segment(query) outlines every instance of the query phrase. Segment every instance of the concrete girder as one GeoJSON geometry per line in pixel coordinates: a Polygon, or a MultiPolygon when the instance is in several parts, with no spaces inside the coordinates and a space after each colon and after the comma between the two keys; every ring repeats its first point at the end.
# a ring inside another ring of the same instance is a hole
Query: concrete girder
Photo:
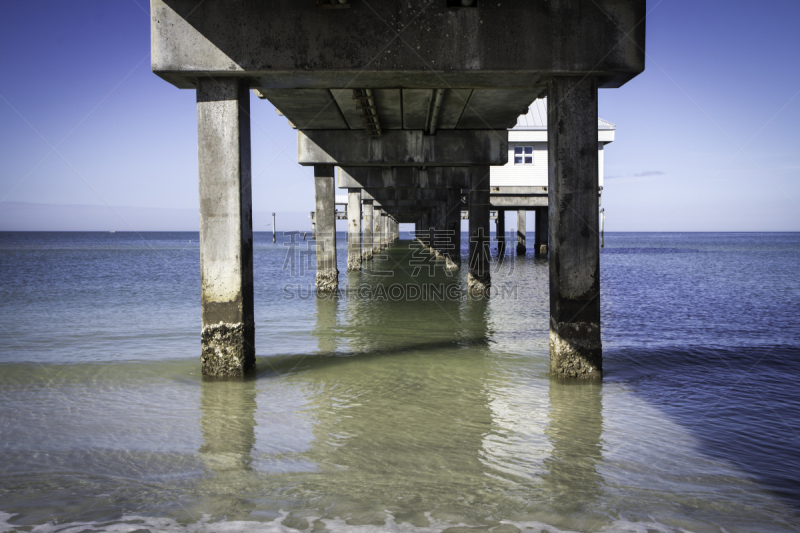
{"type": "Polygon", "coordinates": [[[421,209],[426,208],[432,208],[436,206],[440,200],[432,199],[420,199],[398,200],[387,199],[385,200],[376,202],[383,208],[388,209],[394,207],[408,207],[413,208],[417,207],[421,209]]]}
{"type": "Polygon", "coordinates": [[[543,85],[543,81],[555,75],[596,76],[603,87],[618,87],[644,70],[645,25],[646,5],[645,0],[565,0],[558,2],[531,2],[527,0],[506,0],[501,3],[480,3],[480,7],[456,8],[425,0],[377,0],[369,6],[353,1],[350,9],[337,10],[317,9],[315,3],[278,0],[267,2],[200,2],[194,0],[151,0],[152,71],[180,88],[193,88],[197,77],[244,76],[253,87],[324,89],[351,87],[355,78],[362,87],[381,88],[527,88],[543,85]],[[388,24],[378,23],[375,12],[381,12],[388,24]],[[404,39],[395,39],[402,28],[404,39]]]}
{"type": "Polygon", "coordinates": [[[444,189],[469,187],[469,170],[468,166],[458,167],[432,167],[422,170],[418,167],[406,166],[385,168],[373,166],[365,167],[348,166],[339,168],[338,183],[338,188],[387,188],[392,187],[444,189]]]}
{"type": "Polygon", "coordinates": [[[442,130],[434,136],[427,135],[421,130],[389,130],[379,137],[369,137],[362,132],[354,130],[341,131],[335,130],[298,130],[298,163],[302,165],[329,164],[344,166],[438,166],[452,167],[471,165],[505,165],[508,160],[507,142],[508,130],[495,131],[483,130],[442,130]]]}
{"type": "MultiPolygon", "coordinates": [[[[544,87],[479,89],[438,89],[443,95],[436,121],[436,129],[506,129],[514,126],[519,115],[527,113],[530,103],[544,94],[544,87]]],[[[323,129],[350,129],[364,131],[365,127],[360,110],[353,99],[353,89],[254,89],[258,97],[269,100],[296,128],[303,130],[323,129]]],[[[429,99],[424,102],[425,110],[422,114],[423,103],[416,96],[418,92],[435,93],[433,89],[388,89],[372,89],[376,109],[382,130],[401,129],[411,130],[427,128],[429,99]],[[410,112],[409,121],[405,121],[410,112]],[[411,110],[406,109],[411,103],[411,110]]]]}
{"type": "Polygon", "coordinates": [[[447,200],[447,189],[420,189],[398,188],[370,188],[361,190],[368,193],[370,197],[382,204],[388,201],[419,200],[417,201],[434,200],[447,200]]]}
{"type": "Polygon", "coordinates": [[[507,209],[523,208],[548,207],[548,197],[546,196],[517,197],[499,196],[491,195],[490,200],[492,208],[507,209]]]}
{"type": "Polygon", "coordinates": [[[386,207],[386,212],[393,216],[410,215],[420,215],[428,212],[435,207],[433,206],[422,206],[416,205],[410,206],[396,206],[392,205],[386,207]]]}

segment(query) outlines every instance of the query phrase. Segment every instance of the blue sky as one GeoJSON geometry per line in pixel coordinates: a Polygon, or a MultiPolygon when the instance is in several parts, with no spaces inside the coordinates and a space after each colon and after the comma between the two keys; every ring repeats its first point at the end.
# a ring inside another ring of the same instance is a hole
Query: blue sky
{"type": "MultiPolygon", "coordinates": [[[[646,72],[619,89],[600,91],[600,116],[618,125],[616,141],[607,147],[603,202],[609,231],[800,231],[800,62],[799,1],[764,2],[663,0],[648,3],[646,72]]],[[[193,91],[178,90],[150,72],[149,4],[144,0],[83,0],[72,2],[36,1],[0,3],[0,201],[0,212],[15,202],[198,209],[195,98],[193,91]]],[[[296,164],[296,134],[267,102],[254,99],[252,109],[254,211],[307,212],[313,208],[312,171],[296,164]]]]}

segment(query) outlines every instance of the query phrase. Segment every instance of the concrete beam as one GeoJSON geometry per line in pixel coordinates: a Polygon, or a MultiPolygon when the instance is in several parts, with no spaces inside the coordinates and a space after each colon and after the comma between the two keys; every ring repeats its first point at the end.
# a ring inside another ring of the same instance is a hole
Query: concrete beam
{"type": "Polygon", "coordinates": [[[416,189],[404,188],[368,188],[370,189],[360,189],[369,193],[372,198],[382,203],[386,201],[415,200],[423,201],[428,200],[447,200],[447,189],[424,189],[420,188],[416,189]]]}
{"type": "Polygon", "coordinates": [[[549,84],[548,115],[549,252],[550,278],[550,365],[552,374],[564,377],[598,379],[602,378],[602,355],[600,325],[600,273],[598,221],[598,156],[596,134],[598,116],[597,91],[597,80],[591,78],[556,78],[549,84]]]}
{"type": "Polygon", "coordinates": [[[540,186],[492,186],[490,189],[490,193],[494,196],[523,196],[540,195],[547,196],[549,188],[540,186]]]}
{"type": "Polygon", "coordinates": [[[202,306],[201,361],[203,374],[213,376],[242,376],[255,365],[254,330],[251,174],[251,151],[249,94],[246,83],[231,78],[219,80],[203,79],[197,85],[197,112],[199,156],[200,239],[201,297],[202,306]]]}
{"type": "Polygon", "coordinates": [[[404,206],[395,207],[391,206],[386,208],[386,212],[395,217],[408,216],[421,216],[421,214],[429,212],[432,207],[404,206]]]}
{"type": "Polygon", "coordinates": [[[542,206],[547,208],[548,204],[548,196],[531,196],[527,197],[517,196],[494,196],[493,194],[490,198],[491,206],[494,208],[506,208],[510,209],[517,208],[533,208],[542,206]]]}
{"type": "Polygon", "coordinates": [[[338,188],[389,188],[393,187],[416,188],[469,188],[469,167],[431,167],[425,170],[409,166],[385,168],[373,166],[369,167],[351,167],[339,167],[338,182],[338,188]]]}
{"type": "Polygon", "coordinates": [[[385,210],[389,211],[393,208],[402,207],[415,208],[419,209],[428,208],[435,208],[438,204],[440,200],[418,200],[410,199],[408,200],[385,200],[381,202],[381,207],[385,210]]]}
{"type": "Polygon", "coordinates": [[[420,200],[418,201],[431,200],[442,200],[447,198],[447,189],[422,189],[394,188],[370,188],[365,190],[369,191],[373,197],[381,201],[420,200]]]}
{"type": "Polygon", "coordinates": [[[568,0],[542,3],[523,0],[484,3],[472,8],[451,8],[444,3],[425,0],[383,0],[375,6],[353,1],[349,10],[316,9],[315,2],[280,0],[265,2],[200,2],[193,0],[151,0],[152,71],[179,87],[192,87],[198,77],[242,76],[255,86],[270,88],[349,88],[355,78],[362,87],[394,87],[427,88],[450,87],[502,87],[531,88],[552,75],[597,75],[605,87],[618,87],[644,70],[645,24],[646,6],[644,0],[568,0]],[[389,24],[379,23],[374,9],[378,10],[389,24]],[[403,39],[396,39],[396,32],[402,29],[403,39]]]}
{"type": "Polygon", "coordinates": [[[315,130],[298,131],[298,163],[302,165],[331,164],[342,166],[438,166],[453,167],[471,165],[505,165],[508,160],[507,142],[508,132],[504,130],[442,130],[432,137],[419,130],[389,130],[379,137],[370,137],[359,131],[315,130]]]}
{"type": "MultiPolygon", "coordinates": [[[[437,89],[443,93],[436,124],[438,129],[506,129],[515,125],[519,115],[527,112],[527,106],[544,92],[545,87],[527,87],[529,88],[475,89],[437,89]]],[[[354,103],[352,89],[282,89],[256,88],[256,93],[260,98],[267,99],[297,128],[302,130],[315,129],[345,129],[364,130],[365,126],[360,111],[354,103]]],[[[420,92],[431,93],[431,89],[376,88],[371,90],[378,113],[381,130],[400,129],[426,129],[428,107],[424,108],[423,125],[419,126],[415,116],[420,114],[422,104],[417,97],[420,92]],[[412,112],[409,121],[405,120],[407,110],[412,112]],[[413,106],[410,111],[405,105],[411,102],[413,106]]]]}

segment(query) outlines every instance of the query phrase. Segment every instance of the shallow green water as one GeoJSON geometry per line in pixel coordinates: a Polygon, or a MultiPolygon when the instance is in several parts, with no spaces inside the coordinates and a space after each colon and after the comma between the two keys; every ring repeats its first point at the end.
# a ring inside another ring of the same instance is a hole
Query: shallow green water
{"type": "MultiPolygon", "coordinates": [[[[646,302],[625,296],[630,276],[645,276],[653,285],[629,290],[650,292],[649,306],[661,282],[650,273],[652,253],[605,255],[606,380],[601,384],[561,382],[548,376],[546,262],[532,257],[509,259],[495,270],[496,293],[489,301],[358,298],[288,298],[285,284],[303,284],[314,277],[294,277],[281,269],[282,251],[261,243],[255,253],[265,273],[258,289],[258,375],[244,381],[203,380],[197,357],[180,357],[183,344],[196,352],[195,330],[166,340],[146,335],[153,322],[135,293],[153,282],[153,266],[137,285],[115,289],[131,295],[124,309],[106,308],[115,321],[96,328],[98,339],[80,328],[76,315],[40,322],[30,338],[5,326],[0,381],[0,529],[24,531],[258,530],[533,531],[792,531],[798,528],[797,445],[797,365],[796,328],[772,320],[787,335],[769,347],[746,331],[736,338],[720,334],[712,347],[696,345],[690,326],[685,327],[687,343],[649,346],[637,337],[666,338],[689,317],[657,325],[641,319],[639,331],[628,336],[613,324],[629,324],[646,302]],[[60,334],[76,327],[75,338],[60,334]],[[83,340],[88,348],[69,350],[83,340]]],[[[405,242],[377,264],[392,277],[370,272],[340,276],[352,286],[464,285],[463,273],[451,279],[440,269],[413,277],[405,242]]],[[[166,304],[174,312],[191,306],[194,294],[166,282],[175,292],[166,304]]],[[[93,300],[84,295],[73,313],[93,316],[93,300]]],[[[619,250],[644,249],[640,241],[618,238],[619,250]]],[[[719,329],[729,328],[737,313],[721,310],[719,329]]],[[[723,269],[729,257],[724,249],[707,260],[723,269]]],[[[671,266],[660,258],[661,275],[671,275],[671,266]]],[[[797,236],[788,246],[793,255],[800,248],[797,236]]],[[[180,333],[184,323],[161,324],[180,333]]],[[[786,281],[790,297],[797,283],[786,281]]]]}

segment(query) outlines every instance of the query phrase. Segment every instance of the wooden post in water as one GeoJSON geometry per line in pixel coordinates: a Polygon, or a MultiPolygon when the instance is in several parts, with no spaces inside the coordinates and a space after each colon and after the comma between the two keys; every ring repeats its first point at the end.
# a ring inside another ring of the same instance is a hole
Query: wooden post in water
{"type": "Polygon", "coordinates": [[[604,208],[600,208],[600,247],[603,248],[604,246],[604,223],[605,217],[604,208]]]}

